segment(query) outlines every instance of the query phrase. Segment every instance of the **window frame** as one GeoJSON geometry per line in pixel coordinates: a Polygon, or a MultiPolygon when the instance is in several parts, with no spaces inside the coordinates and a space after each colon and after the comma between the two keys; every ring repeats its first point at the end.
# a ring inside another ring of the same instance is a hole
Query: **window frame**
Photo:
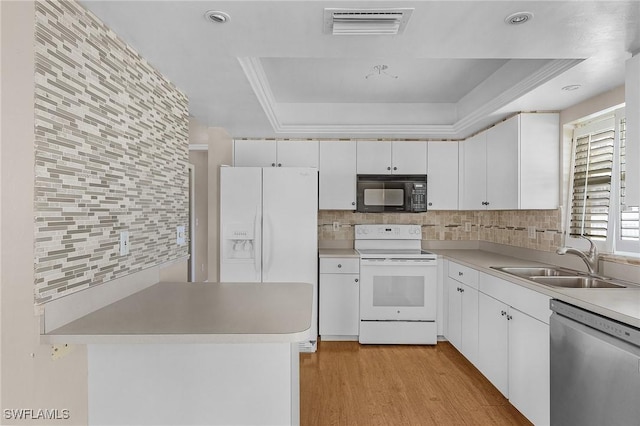
{"type": "Polygon", "coordinates": [[[568,173],[568,191],[564,196],[565,208],[562,245],[584,249],[588,249],[589,245],[583,238],[570,236],[574,182],[574,177],[576,157],[576,145],[579,138],[598,129],[610,128],[612,123],[614,128],[613,161],[611,175],[611,188],[609,198],[609,205],[607,221],[607,232],[606,239],[593,241],[601,252],[634,257],[640,257],[640,240],[636,241],[622,240],[620,233],[621,212],[620,195],[620,122],[625,115],[625,106],[618,106],[575,122],[571,134],[571,139],[569,152],[570,158],[568,173]]]}

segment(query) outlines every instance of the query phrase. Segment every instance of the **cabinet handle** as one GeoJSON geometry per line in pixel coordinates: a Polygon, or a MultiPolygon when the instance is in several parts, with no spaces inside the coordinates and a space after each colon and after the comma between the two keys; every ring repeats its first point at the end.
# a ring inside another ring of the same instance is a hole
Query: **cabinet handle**
{"type": "Polygon", "coordinates": [[[513,317],[511,315],[507,315],[507,320],[511,320],[513,317]]]}
{"type": "Polygon", "coordinates": [[[433,204],[434,203],[430,202],[429,201],[428,206],[432,206],[433,204]]]}
{"type": "Polygon", "coordinates": [[[278,163],[278,167],[282,167],[282,164],[280,163],[278,163]]]}
{"type": "Polygon", "coordinates": [[[397,170],[397,167],[393,167],[393,170],[397,170]]]}
{"type": "Polygon", "coordinates": [[[272,165],[270,166],[275,167],[276,165],[276,163],[272,163],[272,165]]]}
{"type": "Polygon", "coordinates": [[[359,281],[360,280],[356,278],[354,281],[356,282],[354,283],[358,283],[359,281]]]}
{"type": "Polygon", "coordinates": [[[387,170],[391,170],[391,167],[387,167],[387,170]]]}
{"type": "Polygon", "coordinates": [[[506,315],[506,311],[502,310],[501,312],[501,316],[505,316],[506,315]]]}
{"type": "Polygon", "coordinates": [[[458,274],[459,276],[463,276],[464,275],[463,272],[459,272],[458,274]]]}
{"type": "Polygon", "coordinates": [[[462,287],[460,290],[461,293],[464,293],[464,289],[462,287]]]}
{"type": "Polygon", "coordinates": [[[340,268],[343,266],[340,264],[338,264],[337,267],[340,268]]]}
{"type": "Polygon", "coordinates": [[[351,203],[352,206],[355,206],[356,204],[355,200],[354,202],[351,203]]]}

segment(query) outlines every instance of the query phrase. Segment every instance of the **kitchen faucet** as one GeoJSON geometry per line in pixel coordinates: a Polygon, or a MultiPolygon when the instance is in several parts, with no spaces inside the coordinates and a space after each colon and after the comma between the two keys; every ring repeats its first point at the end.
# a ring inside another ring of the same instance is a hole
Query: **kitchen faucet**
{"type": "Polygon", "coordinates": [[[569,254],[573,254],[581,258],[585,263],[587,267],[588,271],[590,275],[597,275],[599,270],[598,255],[597,249],[595,243],[589,238],[583,235],[579,236],[585,239],[590,242],[590,247],[588,252],[584,252],[578,249],[564,246],[557,249],[556,253],[560,255],[569,254]]]}

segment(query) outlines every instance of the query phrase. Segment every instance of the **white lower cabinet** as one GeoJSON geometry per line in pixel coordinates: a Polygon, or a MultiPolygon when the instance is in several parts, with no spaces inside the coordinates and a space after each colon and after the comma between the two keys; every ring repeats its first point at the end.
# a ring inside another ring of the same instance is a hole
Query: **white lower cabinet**
{"type": "Polygon", "coordinates": [[[320,258],[319,300],[319,334],[323,340],[358,340],[359,330],[359,258],[320,258]]]}
{"type": "Polygon", "coordinates": [[[478,368],[502,394],[508,397],[508,339],[508,323],[507,318],[508,306],[501,302],[480,292],[479,299],[479,338],[478,361],[478,368]]]}
{"type": "Polygon", "coordinates": [[[447,296],[447,339],[470,361],[475,365],[477,361],[478,341],[478,295],[477,284],[478,272],[470,268],[448,261],[448,273],[445,277],[447,296]]]}
{"type": "Polygon", "coordinates": [[[549,297],[493,276],[481,272],[479,281],[478,350],[477,367],[510,401],[521,413],[536,425],[548,425],[550,421],[550,371],[548,309],[549,297]]]}

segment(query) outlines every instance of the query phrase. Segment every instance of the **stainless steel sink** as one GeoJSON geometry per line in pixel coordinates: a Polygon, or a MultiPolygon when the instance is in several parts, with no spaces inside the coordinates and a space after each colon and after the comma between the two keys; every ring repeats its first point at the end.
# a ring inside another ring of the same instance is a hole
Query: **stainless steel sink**
{"type": "Polygon", "coordinates": [[[576,271],[553,267],[493,267],[495,269],[515,275],[526,278],[534,276],[546,277],[551,276],[574,276],[578,273],[576,271]]]}
{"type": "Polygon", "coordinates": [[[524,266],[520,267],[490,267],[493,269],[549,286],[559,288],[618,288],[637,287],[637,285],[623,281],[604,277],[591,276],[581,272],[565,268],[549,266],[524,266]]]}
{"type": "Polygon", "coordinates": [[[536,282],[554,287],[573,288],[626,288],[627,286],[617,282],[607,279],[603,279],[586,276],[533,276],[528,279],[536,282]]]}

